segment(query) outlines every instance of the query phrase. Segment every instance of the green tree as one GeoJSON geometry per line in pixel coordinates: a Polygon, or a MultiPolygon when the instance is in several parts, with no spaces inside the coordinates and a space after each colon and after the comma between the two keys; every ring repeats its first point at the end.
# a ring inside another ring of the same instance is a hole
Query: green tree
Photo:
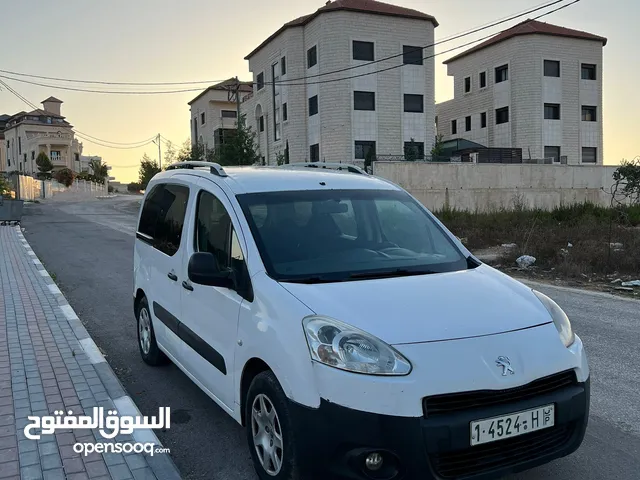
{"type": "Polygon", "coordinates": [[[171,142],[167,140],[166,144],[166,148],[163,157],[165,165],[169,165],[176,162],[177,160],[177,153],[175,148],[171,142]]]}
{"type": "Polygon", "coordinates": [[[414,138],[411,138],[409,144],[405,149],[405,160],[408,161],[414,161],[418,159],[419,155],[419,150],[414,138]]]}
{"type": "Polygon", "coordinates": [[[63,168],[54,173],[54,177],[58,182],[68,187],[72,185],[75,178],[75,174],[71,169],[67,168],[63,168]]]}
{"type": "Polygon", "coordinates": [[[7,180],[2,176],[0,174],[0,198],[5,197],[9,197],[9,195],[12,190],[11,185],[8,180],[7,180]]]}
{"type": "Polygon", "coordinates": [[[140,183],[134,182],[132,182],[128,184],[127,189],[130,192],[135,193],[139,193],[142,188],[141,187],[140,183]]]}
{"type": "Polygon", "coordinates": [[[614,186],[616,191],[615,194],[625,199],[632,204],[640,204],[640,156],[631,161],[623,160],[620,165],[613,174],[614,186]]]}
{"type": "Polygon", "coordinates": [[[142,158],[140,163],[139,174],[139,182],[141,189],[146,189],[147,185],[155,175],[161,172],[157,161],[153,160],[145,153],[142,158]]]}
{"type": "Polygon", "coordinates": [[[436,136],[434,145],[431,151],[431,155],[435,157],[442,156],[444,151],[443,144],[443,135],[441,134],[436,135],[436,136]]]}
{"type": "Polygon", "coordinates": [[[47,178],[51,178],[51,174],[50,172],[54,169],[53,165],[48,156],[45,152],[40,152],[36,160],[36,164],[40,172],[40,177],[47,178]]]}
{"type": "Polygon", "coordinates": [[[214,152],[205,148],[204,144],[201,143],[191,144],[190,140],[186,139],[176,157],[176,161],[180,162],[193,161],[205,161],[214,162],[214,152]]]}
{"type": "Polygon", "coordinates": [[[246,125],[246,115],[240,115],[238,127],[232,133],[231,130],[225,138],[225,142],[220,146],[213,157],[216,162],[224,166],[241,165],[252,165],[260,162],[260,158],[256,151],[255,136],[255,132],[252,131],[251,127],[246,125]]]}
{"type": "Polygon", "coordinates": [[[103,184],[108,175],[108,168],[107,164],[102,162],[102,159],[94,158],[89,162],[89,166],[93,172],[93,176],[100,181],[98,182],[103,184]]]}
{"type": "Polygon", "coordinates": [[[372,146],[368,151],[365,157],[364,168],[365,166],[365,171],[371,173],[372,165],[372,164],[376,157],[375,146],[372,146]]]}

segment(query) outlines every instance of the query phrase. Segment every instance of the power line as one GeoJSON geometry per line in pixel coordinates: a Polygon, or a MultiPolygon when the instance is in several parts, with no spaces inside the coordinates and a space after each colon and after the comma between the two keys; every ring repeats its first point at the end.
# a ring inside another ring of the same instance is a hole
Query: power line
{"type": "Polygon", "coordinates": [[[84,136],[100,142],[112,144],[116,145],[127,146],[142,144],[146,144],[157,137],[155,135],[147,139],[135,142],[124,143],[120,142],[115,142],[102,139],[85,133],[78,130],[74,131],[84,136]]]}
{"type": "MultiPolygon", "coordinates": [[[[334,79],[311,82],[297,83],[292,82],[329,75],[377,63],[404,55],[403,52],[392,56],[386,57],[367,63],[320,74],[278,81],[275,85],[292,86],[301,86],[336,82],[370,75],[398,68],[404,67],[405,63],[371,72],[334,79]]],[[[171,94],[201,91],[203,88],[196,88],[169,90],[147,91],[119,91],[99,90],[52,85],[34,82],[4,75],[0,75],[1,78],[49,88],[90,93],[108,94],[139,95],[171,94]]],[[[522,13],[514,15],[502,20],[495,22],[429,45],[414,49],[417,51],[467,36],[506,22],[557,4],[566,0],[555,0],[546,4],[528,10],[522,13]]],[[[423,61],[482,41],[504,32],[509,29],[506,29],[495,33],[441,52],[424,57],[423,61]]],[[[533,21],[579,2],[581,0],[576,0],[572,2],[532,18],[533,21]]],[[[40,76],[37,78],[44,78],[55,79],[55,77],[48,77],[40,76]]],[[[265,86],[275,82],[264,82],[265,86]]],[[[103,82],[109,84],[116,82],[103,82]]],[[[69,79],[57,79],[65,81],[69,79]]],[[[19,73],[13,73],[19,75],[24,75],[19,73]]],[[[174,83],[164,82],[168,84],[174,83]]]]}
{"type": "Polygon", "coordinates": [[[85,137],[81,134],[75,131],[75,135],[81,139],[90,143],[104,147],[108,148],[124,150],[131,149],[135,149],[139,148],[144,147],[152,143],[152,141],[149,141],[143,144],[138,145],[134,146],[118,146],[110,145],[98,142],[85,137]]]}

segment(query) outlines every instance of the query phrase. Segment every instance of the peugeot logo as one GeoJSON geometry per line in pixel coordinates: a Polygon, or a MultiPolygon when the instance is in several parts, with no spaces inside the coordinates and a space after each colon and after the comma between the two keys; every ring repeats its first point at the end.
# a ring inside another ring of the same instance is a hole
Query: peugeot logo
{"type": "Polygon", "coordinates": [[[511,365],[511,362],[509,358],[505,356],[499,356],[496,361],[496,365],[499,367],[502,367],[503,371],[502,372],[502,376],[507,376],[507,373],[510,373],[511,375],[515,374],[515,372],[511,365]]]}

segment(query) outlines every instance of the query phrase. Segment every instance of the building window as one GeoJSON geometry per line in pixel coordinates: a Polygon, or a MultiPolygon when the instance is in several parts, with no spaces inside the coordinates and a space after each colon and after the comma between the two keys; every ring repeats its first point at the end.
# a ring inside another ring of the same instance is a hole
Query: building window
{"type": "Polygon", "coordinates": [[[50,150],[50,160],[53,162],[57,162],[61,161],[61,152],[52,150],[51,152],[50,150]]]}
{"type": "Polygon", "coordinates": [[[423,95],[411,94],[404,94],[404,112],[417,113],[424,113],[424,108],[423,95]]]}
{"type": "Polygon", "coordinates": [[[508,80],[508,72],[509,68],[507,64],[499,67],[498,66],[495,70],[495,83],[500,83],[508,80]]]}
{"type": "Polygon", "coordinates": [[[504,108],[496,109],[496,124],[501,124],[508,123],[509,121],[509,107],[502,107],[504,108]]]}
{"type": "Polygon", "coordinates": [[[355,141],[355,159],[361,159],[365,160],[371,151],[375,152],[376,145],[376,141],[355,141]]]}
{"type": "Polygon", "coordinates": [[[259,130],[260,132],[264,132],[264,116],[260,116],[259,121],[259,130]]]}
{"type": "Polygon", "coordinates": [[[375,111],[375,92],[354,91],[354,110],[358,110],[375,111]]]}
{"type": "MultiPolygon", "coordinates": [[[[32,161],[35,160],[35,151],[32,151],[31,154],[31,159],[32,161]]],[[[76,160],[80,159],[78,158],[78,154],[76,154],[76,160]]]]}
{"type": "Polygon", "coordinates": [[[280,109],[279,107],[275,109],[274,114],[274,140],[277,141],[281,140],[281,124],[280,113],[280,109]]]}
{"type": "Polygon", "coordinates": [[[352,47],[354,60],[369,61],[374,61],[374,42],[354,41],[352,47]]]}
{"type": "Polygon", "coordinates": [[[582,163],[597,163],[597,148],[595,147],[582,147],[582,163]]]}
{"type": "Polygon", "coordinates": [[[597,79],[596,70],[596,65],[594,64],[582,64],[581,67],[581,78],[584,80],[595,80],[597,79]]]}
{"type": "Polygon", "coordinates": [[[553,120],[560,120],[561,116],[560,111],[560,105],[556,104],[544,103],[544,119],[553,120]]]}
{"type": "Polygon", "coordinates": [[[411,46],[403,45],[403,63],[406,64],[419,65],[423,65],[423,48],[419,46],[411,46]]]}
{"type": "Polygon", "coordinates": [[[481,128],[486,128],[487,126],[487,114],[486,112],[482,112],[481,115],[481,128]]]}
{"type": "Polygon", "coordinates": [[[310,161],[313,162],[319,162],[320,158],[319,151],[319,144],[314,144],[310,146],[310,161]]]}
{"type": "Polygon", "coordinates": [[[318,96],[316,95],[308,99],[309,107],[309,116],[312,116],[318,114],[318,96]]]}
{"type": "Polygon", "coordinates": [[[18,153],[20,155],[22,154],[21,149],[21,137],[18,137],[19,148],[17,149],[19,150],[18,153]]]}
{"type": "Polygon", "coordinates": [[[316,65],[317,63],[317,48],[318,47],[314,46],[307,51],[307,60],[308,68],[310,68],[316,65]]]}
{"type": "Polygon", "coordinates": [[[597,108],[594,106],[582,106],[582,121],[592,122],[596,122],[597,120],[597,108]]]}
{"type": "Polygon", "coordinates": [[[481,72],[479,75],[479,84],[481,89],[486,87],[486,72],[481,72]]]}
{"type": "Polygon", "coordinates": [[[544,158],[552,158],[553,163],[556,163],[560,161],[560,157],[561,147],[559,146],[545,146],[544,149],[544,158]]]}
{"type": "Polygon", "coordinates": [[[272,77],[273,109],[274,113],[273,117],[274,135],[274,140],[277,141],[281,139],[281,127],[280,108],[281,103],[280,92],[281,87],[278,83],[279,79],[280,79],[279,74],[280,69],[277,62],[272,65],[272,77]]]}
{"type": "Polygon", "coordinates": [[[205,123],[205,119],[206,119],[204,111],[203,114],[202,112],[200,116],[201,118],[201,125],[204,125],[205,123]]]}
{"type": "Polygon", "coordinates": [[[451,123],[451,134],[453,135],[457,134],[457,120],[452,120],[451,123]]]}
{"type": "Polygon", "coordinates": [[[471,92],[471,77],[466,77],[464,80],[464,93],[468,93],[471,92]]]}
{"type": "Polygon", "coordinates": [[[560,61],[544,60],[544,76],[549,77],[560,77],[560,61]]]}
{"type": "Polygon", "coordinates": [[[465,119],[465,130],[468,131],[466,132],[471,131],[471,124],[472,124],[471,120],[472,120],[471,116],[467,116],[465,119]]]}
{"type": "Polygon", "coordinates": [[[257,90],[262,90],[260,89],[264,88],[264,74],[262,71],[261,73],[257,75],[257,90]]]}
{"type": "Polygon", "coordinates": [[[405,159],[418,160],[416,159],[424,160],[424,142],[419,142],[411,141],[409,142],[404,142],[404,153],[405,159]]]}
{"type": "Polygon", "coordinates": [[[231,110],[221,110],[221,117],[224,118],[237,118],[237,111],[231,110]]]}
{"type": "Polygon", "coordinates": [[[282,108],[282,115],[283,121],[287,121],[288,119],[288,107],[287,103],[283,103],[282,108]]]}
{"type": "Polygon", "coordinates": [[[287,57],[283,56],[280,61],[281,73],[282,76],[286,75],[287,70],[286,69],[286,58],[287,57]]]}

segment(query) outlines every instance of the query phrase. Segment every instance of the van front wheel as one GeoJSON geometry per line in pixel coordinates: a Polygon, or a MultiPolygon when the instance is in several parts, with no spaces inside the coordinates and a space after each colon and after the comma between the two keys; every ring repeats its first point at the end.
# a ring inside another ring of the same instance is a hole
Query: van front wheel
{"type": "Polygon", "coordinates": [[[245,415],[246,431],[250,450],[256,472],[261,480],[299,480],[300,476],[296,465],[293,437],[286,396],[272,371],[264,371],[254,377],[249,388],[245,404],[245,415]]]}

